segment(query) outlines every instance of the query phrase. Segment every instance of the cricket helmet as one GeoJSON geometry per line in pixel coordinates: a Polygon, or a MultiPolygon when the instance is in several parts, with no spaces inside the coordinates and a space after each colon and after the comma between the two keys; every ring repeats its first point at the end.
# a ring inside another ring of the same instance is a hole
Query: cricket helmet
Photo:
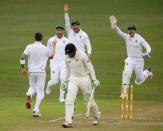
{"type": "Polygon", "coordinates": [[[70,43],[66,45],[65,50],[65,54],[71,56],[69,57],[74,57],[76,53],[76,49],[77,50],[74,44],[70,43]]]}

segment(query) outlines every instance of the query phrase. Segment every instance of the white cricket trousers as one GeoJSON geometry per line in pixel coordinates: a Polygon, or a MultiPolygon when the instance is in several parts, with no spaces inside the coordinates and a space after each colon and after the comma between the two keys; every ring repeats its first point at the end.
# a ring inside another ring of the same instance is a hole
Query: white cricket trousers
{"type": "MultiPolygon", "coordinates": [[[[48,81],[48,85],[46,86],[51,87],[52,87],[60,82],[61,83],[63,83],[65,81],[66,75],[66,71],[65,62],[63,62],[65,61],[53,64],[53,66],[51,66],[51,80],[48,81]]],[[[61,88],[61,84],[60,87],[60,92],[59,97],[60,99],[64,99],[64,95],[65,91],[61,88]]]]}
{"type": "Polygon", "coordinates": [[[39,107],[41,103],[42,99],[43,101],[44,95],[44,89],[46,74],[44,73],[29,73],[29,88],[27,93],[26,94],[27,96],[31,96],[32,97],[35,93],[37,94],[36,99],[36,101],[35,106],[33,111],[39,112],[39,107]]]}
{"type": "MultiPolygon", "coordinates": [[[[81,77],[76,77],[72,76],[69,78],[68,89],[66,97],[65,106],[65,121],[71,124],[72,124],[72,117],[74,113],[74,105],[76,97],[78,90],[79,87],[80,89],[81,90],[84,97],[85,104],[87,104],[88,101],[92,91],[91,81],[88,75],[87,76],[81,77]]],[[[91,110],[94,115],[94,118],[99,118],[98,109],[98,107],[94,100],[93,99],[92,105],[90,110],[91,110]]]]}
{"type": "Polygon", "coordinates": [[[125,61],[125,65],[122,78],[122,84],[124,85],[128,85],[130,84],[130,80],[133,72],[134,71],[136,77],[135,81],[135,85],[136,84],[140,85],[141,84],[146,80],[149,75],[149,71],[148,70],[144,70],[144,62],[143,58],[134,58],[128,57],[125,61]]]}

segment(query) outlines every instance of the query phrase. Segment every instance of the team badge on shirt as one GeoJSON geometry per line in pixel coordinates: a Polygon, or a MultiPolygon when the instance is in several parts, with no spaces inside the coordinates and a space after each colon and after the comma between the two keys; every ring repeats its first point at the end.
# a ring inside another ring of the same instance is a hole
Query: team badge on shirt
{"type": "Polygon", "coordinates": [[[137,43],[138,41],[136,38],[135,42],[137,43]]]}
{"type": "Polygon", "coordinates": [[[65,41],[62,42],[65,43],[65,41]]]}
{"type": "Polygon", "coordinates": [[[81,34],[79,37],[82,38],[81,34]]]}

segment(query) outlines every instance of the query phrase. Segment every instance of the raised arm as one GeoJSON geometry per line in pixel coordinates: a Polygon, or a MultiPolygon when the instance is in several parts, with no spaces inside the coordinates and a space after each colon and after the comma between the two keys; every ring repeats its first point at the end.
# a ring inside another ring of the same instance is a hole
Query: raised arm
{"type": "Polygon", "coordinates": [[[57,43],[56,39],[52,41],[51,50],[48,56],[49,59],[53,59],[54,55],[55,55],[55,51],[56,43],[57,43]]]}
{"type": "Polygon", "coordinates": [[[111,24],[111,28],[115,30],[115,31],[121,38],[125,40],[128,35],[128,34],[125,33],[121,31],[119,27],[117,25],[117,18],[114,16],[110,16],[109,19],[111,24]]]}
{"type": "Polygon", "coordinates": [[[64,4],[64,11],[65,21],[65,25],[67,34],[69,34],[69,32],[71,28],[70,19],[68,14],[69,8],[68,4],[66,4],[68,3],[64,4]]]}

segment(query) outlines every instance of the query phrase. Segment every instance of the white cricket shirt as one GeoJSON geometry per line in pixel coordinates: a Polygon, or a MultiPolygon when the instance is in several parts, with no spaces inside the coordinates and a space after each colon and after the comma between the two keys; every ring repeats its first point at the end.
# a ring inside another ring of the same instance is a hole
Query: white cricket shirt
{"type": "Polygon", "coordinates": [[[45,73],[45,68],[47,61],[48,55],[49,57],[50,50],[40,42],[36,42],[38,41],[34,42],[33,44],[29,44],[25,49],[23,53],[28,56],[28,71],[29,73],[36,72],[45,73]]]}
{"type": "Polygon", "coordinates": [[[115,30],[120,37],[123,38],[126,44],[127,53],[128,57],[135,58],[142,58],[142,53],[143,55],[142,49],[144,48],[147,50],[145,51],[149,53],[151,52],[151,48],[147,42],[146,43],[145,39],[138,34],[135,34],[134,37],[130,37],[129,34],[127,34],[121,31],[119,27],[117,26],[116,25],[115,30]]]}
{"type": "Polygon", "coordinates": [[[84,52],[78,51],[77,50],[75,57],[71,58],[68,55],[65,60],[67,73],[67,77],[72,76],[78,77],[82,77],[85,76],[90,75],[92,80],[96,80],[95,72],[93,67],[88,57],[84,52]]]}
{"type": "Polygon", "coordinates": [[[65,12],[65,20],[66,30],[68,37],[68,38],[70,41],[71,42],[75,45],[78,51],[82,51],[88,54],[91,54],[92,48],[91,49],[91,44],[88,36],[86,32],[84,32],[81,28],[80,31],[77,33],[75,33],[71,27],[70,24],[70,19],[67,12],[66,14],[65,12]]]}
{"type": "Polygon", "coordinates": [[[55,54],[53,59],[51,60],[50,61],[50,67],[52,68],[54,64],[56,64],[57,62],[57,64],[65,62],[64,61],[66,56],[65,53],[65,46],[69,43],[71,42],[67,39],[67,38],[63,36],[62,38],[58,38],[56,35],[50,38],[49,39],[47,43],[47,46],[50,50],[52,46],[52,43],[55,39],[57,41],[55,49],[55,54]]]}

